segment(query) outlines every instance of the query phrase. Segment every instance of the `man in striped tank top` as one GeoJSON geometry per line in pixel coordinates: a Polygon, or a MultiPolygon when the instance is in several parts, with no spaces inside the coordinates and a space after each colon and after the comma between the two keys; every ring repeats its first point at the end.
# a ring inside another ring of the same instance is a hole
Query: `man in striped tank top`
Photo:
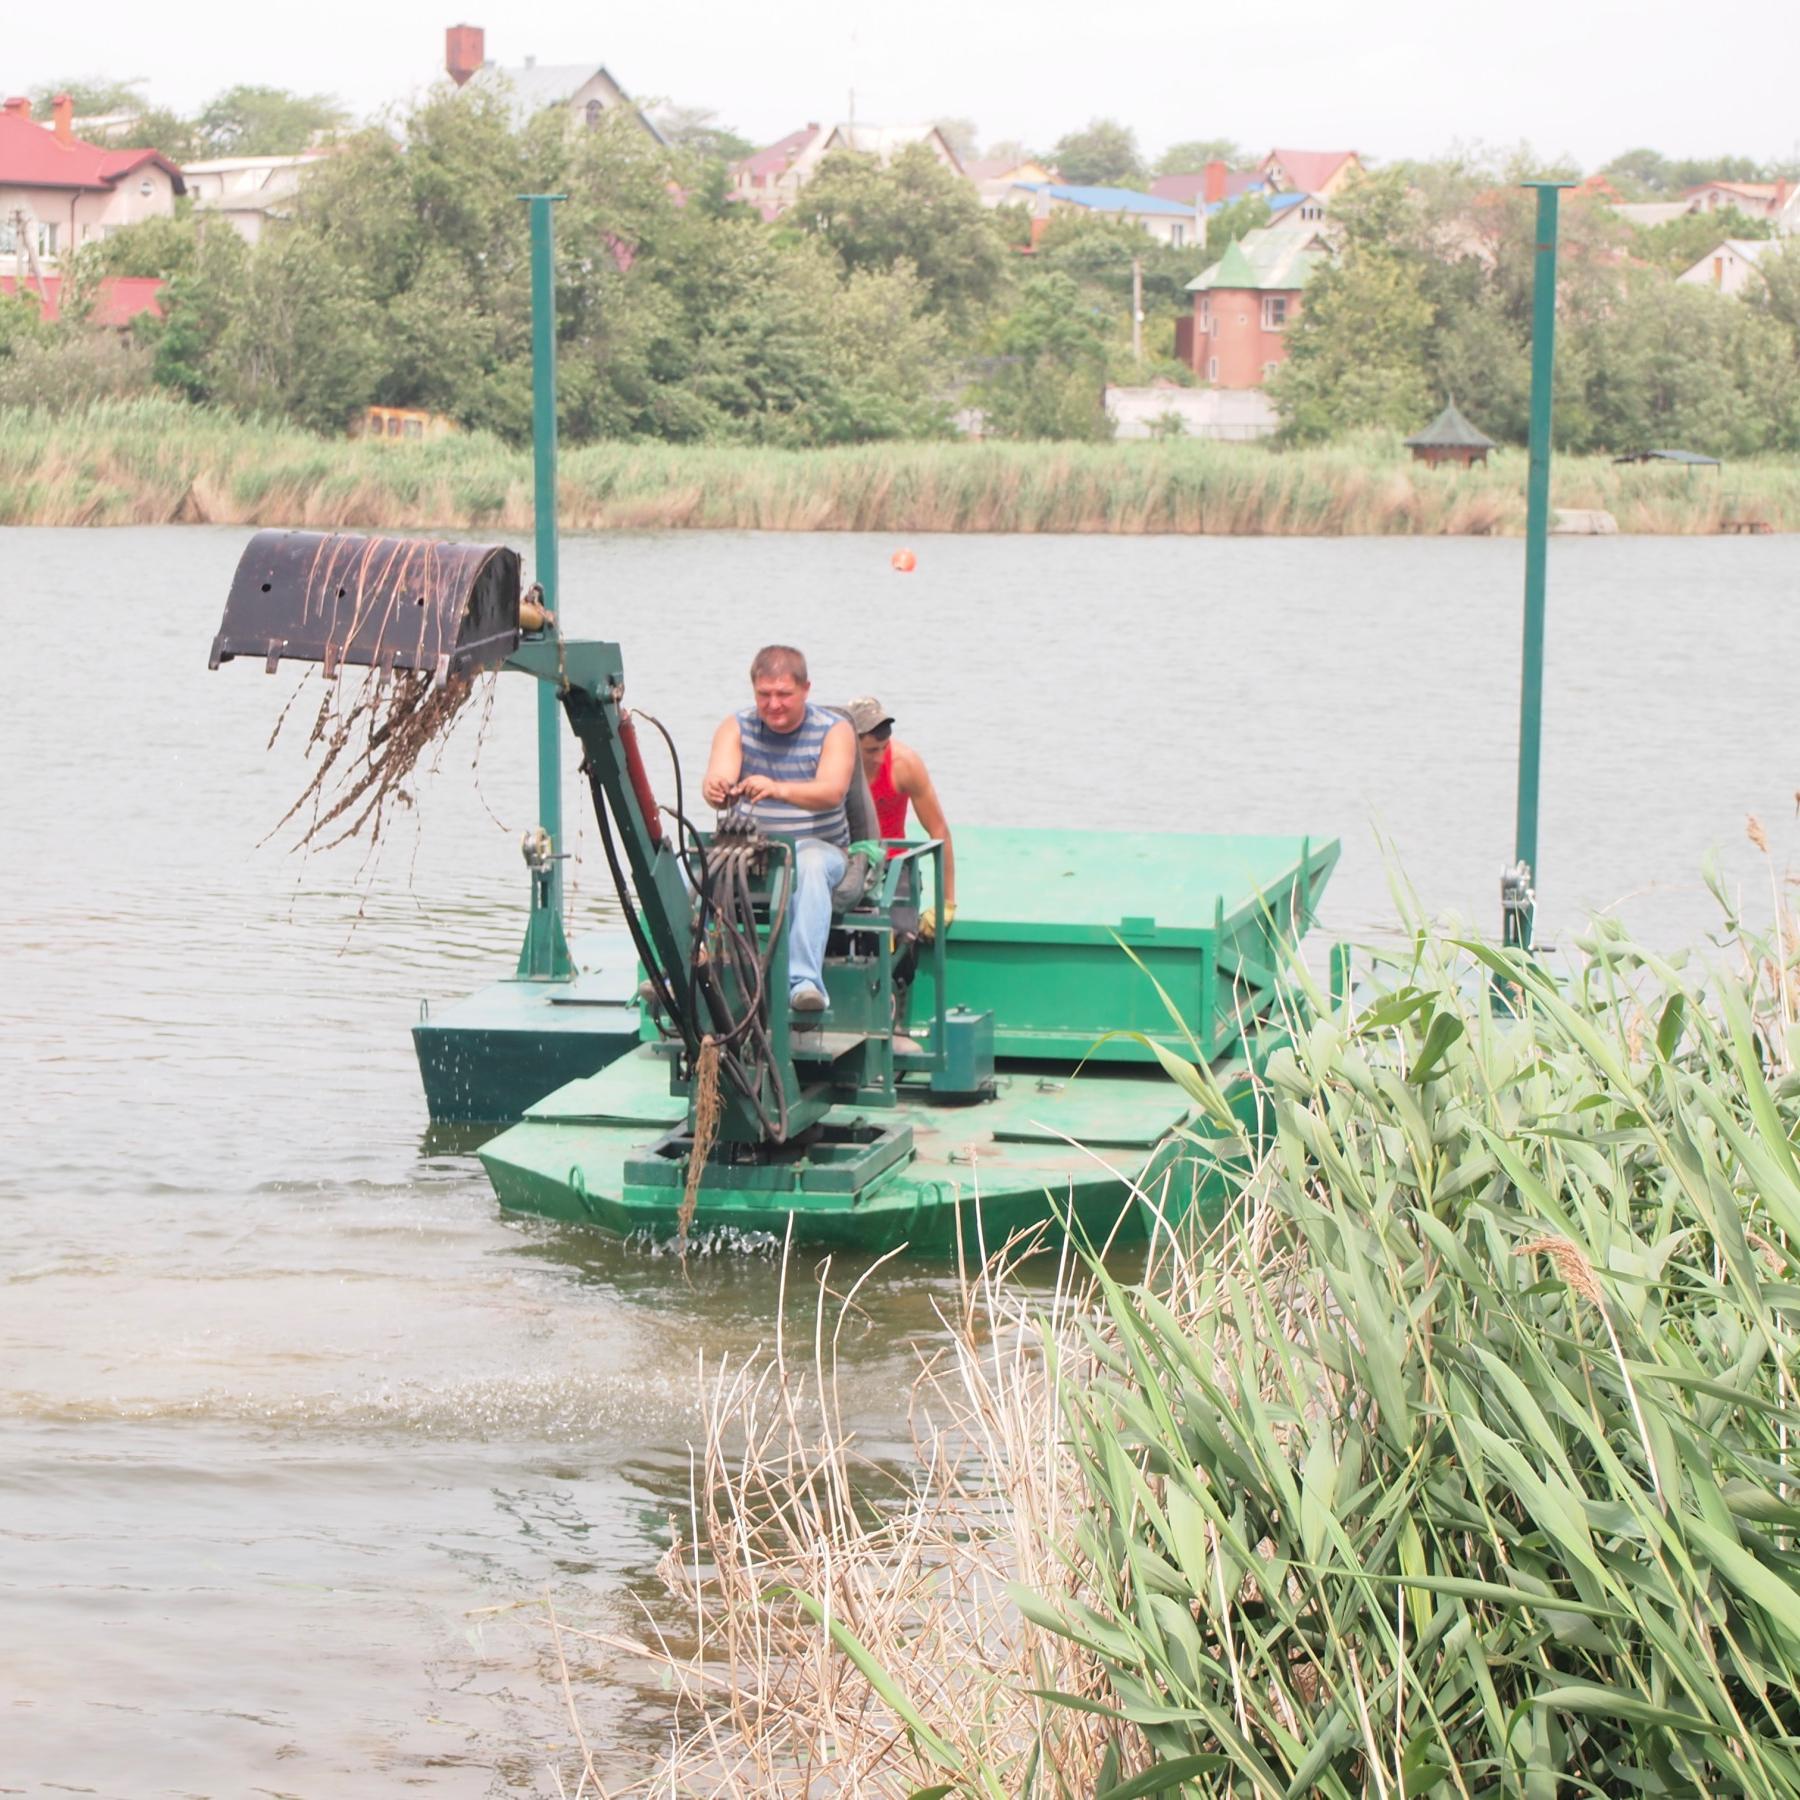
{"type": "Polygon", "coordinates": [[[761,830],[794,844],[795,889],[789,915],[790,1004],[798,1012],[821,1012],[827,1007],[822,963],[830,927],[832,891],[845,872],[849,835],[844,801],[854,772],[857,742],[849,722],[809,702],[810,682],[804,655],[790,646],[774,645],[759,650],[751,666],[754,706],[726,717],[716,731],[702,788],[707,802],[718,809],[735,799],[749,802],[761,830]]]}

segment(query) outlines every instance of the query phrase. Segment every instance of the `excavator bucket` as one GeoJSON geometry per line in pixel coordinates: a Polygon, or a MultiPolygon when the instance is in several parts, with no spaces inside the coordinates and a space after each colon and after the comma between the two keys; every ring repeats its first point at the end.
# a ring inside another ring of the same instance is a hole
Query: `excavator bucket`
{"type": "Polygon", "coordinates": [[[284,659],[319,662],[328,678],[346,664],[428,672],[436,685],[499,665],[517,646],[520,636],[520,558],[505,546],[269,529],[254,536],[241,557],[210,654],[209,668],[239,656],[258,657],[272,674],[284,659]]]}

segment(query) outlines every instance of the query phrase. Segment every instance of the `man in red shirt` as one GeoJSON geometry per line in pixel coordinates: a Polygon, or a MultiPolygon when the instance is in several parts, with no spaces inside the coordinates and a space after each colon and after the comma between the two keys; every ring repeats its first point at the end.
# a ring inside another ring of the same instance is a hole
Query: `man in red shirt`
{"type": "MultiPolygon", "coordinates": [[[[857,733],[860,756],[884,839],[904,838],[909,802],[925,835],[943,842],[943,897],[942,923],[947,930],[955,915],[955,868],[951,832],[928,771],[918,751],[891,736],[894,722],[875,697],[865,695],[850,701],[844,709],[857,733]]],[[[920,915],[919,934],[929,941],[935,934],[940,920],[936,907],[926,907],[920,915]]]]}

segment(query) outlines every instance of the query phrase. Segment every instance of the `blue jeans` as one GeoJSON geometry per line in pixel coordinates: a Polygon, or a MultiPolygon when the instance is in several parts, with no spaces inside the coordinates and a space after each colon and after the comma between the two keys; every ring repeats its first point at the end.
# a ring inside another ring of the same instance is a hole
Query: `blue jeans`
{"type": "Polygon", "coordinates": [[[847,857],[845,849],[821,839],[794,839],[794,892],[789,911],[789,969],[790,989],[805,981],[824,991],[823,960],[830,927],[833,890],[846,871],[847,857]]]}

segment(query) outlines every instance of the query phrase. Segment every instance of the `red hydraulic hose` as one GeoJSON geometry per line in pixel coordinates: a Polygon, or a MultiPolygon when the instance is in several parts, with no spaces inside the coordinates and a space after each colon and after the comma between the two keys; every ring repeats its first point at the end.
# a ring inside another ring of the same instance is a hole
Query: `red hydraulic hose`
{"type": "Polygon", "coordinates": [[[664,838],[660,815],[648,775],[642,758],[634,721],[622,708],[620,714],[619,736],[624,749],[628,777],[644,817],[652,847],[660,847],[664,838]]]}

